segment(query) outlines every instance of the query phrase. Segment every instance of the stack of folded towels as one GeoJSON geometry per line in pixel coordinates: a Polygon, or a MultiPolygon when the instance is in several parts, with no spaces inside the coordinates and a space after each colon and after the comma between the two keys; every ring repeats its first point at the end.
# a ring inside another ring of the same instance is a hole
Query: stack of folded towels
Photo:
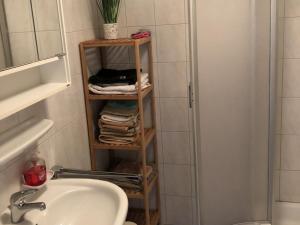
{"type": "MultiPolygon", "coordinates": [[[[136,94],[138,87],[137,78],[135,69],[123,70],[101,69],[96,75],[89,77],[89,89],[92,93],[99,94],[107,95],[120,94],[136,94]]],[[[141,73],[141,84],[142,90],[150,86],[148,73],[141,73]]]]}
{"type": "Polygon", "coordinates": [[[100,130],[99,141],[103,143],[110,144],[120,145],[129,144],[136,142],[139,136],[139,122],[137,105],[135,101],[108,101],[103,109],[100,114],[100,117],[98,123],[100,130]]]}

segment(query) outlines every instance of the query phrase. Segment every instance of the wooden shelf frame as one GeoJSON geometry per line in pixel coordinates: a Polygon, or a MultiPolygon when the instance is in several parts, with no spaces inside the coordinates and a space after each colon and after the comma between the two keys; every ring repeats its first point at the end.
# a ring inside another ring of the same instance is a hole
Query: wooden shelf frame
{"type": "Polygon", "coordinates": [[[158,173],[159,172],[155,171],[153,176],[149,182],[148,180],[148,193],[137,191],[128,190],[124,189],[125,193],[126,193],[128,198],[137,199],[144,199],[144,196],[150,193],[157,184],[158,182],[158,173]]]}
{"type": "MultiPolygon", "coordinates": [[[[127,215],[127,220],[130,221],[137,223],[137,225],[146,225],[148,224],[146,220],[145,221],[145,217],[144,210],[142,209],[129,209],[128,216],[127,215]]],[[[149,214],[150,218],[150,220],[149,225],[156,225],[159,223],[160,217],[160,212],[157,210],[150,210],[149,214]]]]}
{"type": "Polygon", "coordinates": [[[93,40],[85,41],[81,43],[85,48],[89,48],[108,47],[127,46],[138,46],[146,44],[149,44],[151,41],[151,37],[147,37],[147,38],[138,39],[122,38],[113,40],[97,39],[93,40]]]}
{"type": "Polygon", "coordinates": [[[124,38],[115,40],[91,40],[80,43],[80,52],[85,100],[88,127],[91,161],[92,169],[96,170],[96,152],[100,150],[111,150],[134,151],[138,151],[142,166],[143,180],[143,192],[136,192],[125,190],[127,194],[128,198],[142,199],[144,204],[144,209],[136,210],[130,210],[128,217],[132,217],[132,221],[137,223],[137,225],[156,225],[159,223],[161,210],[160,205],[160,191],[158,167],[158,156],[156,131],[156,116],[154,88],[153,67],[153,58],[151,38],[133,39],[124,38]],[[97,95],[90,92],[88,88],[88,71],[87,60],[85,50],[89,48],[114,47],[119,47],[121,46],[129,47],[130,46],[134,49],[135,59],[135,68],[137,72],[137,94],[133,95],[97,95]],[[93,113],[91,105],[94,101],[100,101],[102,100],[136,100],[138,103],[139,114],[141,119],[140,122],[140,137],[137,142],[129,145],[114,145],[104,144],[95,139],[95,126],[93,117],[93,113]],[[140,47],[143,45],[147,46],[148,57],[149,79],[151,86],[143,90],[142,91],[141,74],[141,58],[140,47]],[[149,182],[146,175],[147,173],[147,148],[151,142],[153,143],[154,165],[155,176],[149,182]],[[144,123],[144,104],[143,99],[148,96],[151,96],[151,110],[152,128],[145,128],[144,123]],[[156,198],[157,210],[150,210],[150,193],[155,187],[156,191],[156,198]]]}

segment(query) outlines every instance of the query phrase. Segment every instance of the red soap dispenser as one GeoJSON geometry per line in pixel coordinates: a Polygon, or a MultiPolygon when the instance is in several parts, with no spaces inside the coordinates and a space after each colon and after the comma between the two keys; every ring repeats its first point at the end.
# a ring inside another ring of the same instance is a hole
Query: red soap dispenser
{"type": "Polygon", "coordinates": [[[35,152],[28,161],[25,165],[24,171],[23,173],[24,181],[25,185],[32,186],[39,186],[45,183],[47,179],[47,174],[45,160],[41,158],[39,158],[36,152],[35,152]]]}

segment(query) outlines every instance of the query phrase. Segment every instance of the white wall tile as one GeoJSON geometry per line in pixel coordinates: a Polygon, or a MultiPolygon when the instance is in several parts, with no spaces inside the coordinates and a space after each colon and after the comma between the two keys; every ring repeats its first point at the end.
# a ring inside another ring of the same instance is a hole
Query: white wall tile
{"type": "Polygon", "coordinates": [[[61,35],[60,31],[38,31],[40,32],[36,32],[36,36],[38,45],[39,56],[40,60],[43,59],[54,57],[55,55],[63,52],[61,37],[61,35]]]}
{"type": "Polygon", "coordinates": [[[278,54],[277,52],[277,57],[280,59],[284,57],[284,38],[285,32],[284,34],[285,28],[285,18],[279,18],[277,22],[277,50],[278,54]]]}
{"type": "MultiPolygon", "coordinates": [[[[152,50],[153,58],[153,62],[157,62],[157,40],[156,27],[154,26],[140,26],[138,27],[128,27],[128,37],[131,37],[131,33],[132,34],[142,31],[146,30],[151,32],[152,44],[152,50]]],[[[131,62],[134,62],[134,50],[132,47],[130,54],[131,58],[131,62]]],[[[148,60],[142,55],[142,61],[148,60]]],[[[147,51],[142,51],[146,49],[142,47],[141,50],[142,54],[143,52],[147,53],[145,52],[147,51]]]]}
{"type": "Polygon", "coordinates": [[[187,63],[185,62],[178,62],[174,63],[158,63],[159,88],[160,92],[160,97],[187,97],[187,63]]]}
{"type": "Polygon", "coordinates": [[[161,131],[157,131],[156,134],[157,140],[158,156],[158,162],[159,164],[163,164],[164,162],[163,157],[163,153],[162,138],[162,133],[161,131]]]}
{"type": "Polygon", "coordinates": [[[164,167],[164,176],[165,190],[168,195],[191,196],[192,196],[192,184],[190,166],[186,165],[177,165],[165,164],[164,167]]]}
{"type": "Polygon", "coordinates": [[[66,32],[69,32],[74,31],[80,29],[79,26],[78,22],[82,23],[78,20],[82,19],[82,17],[80,17],[80,4],[79,0],[64,0],[63,2],[62,0],[64,13],[65,19],[65,24],[66,32]]]}
{"type": "Polygon", "coordinates": [[[79,44],[83,39],[84,41],[84,37],[82,32],[73,32],[71,33],[67,33],[67,51],[69,55],[70,71],[71,75],[80,74],[81,72],[81,68],[79,50],[79,44]]]}
{"type": "Polygon", "coordinates": [[[281,201],[294,202],[300,202],[300,191],[299,187],[300,183],[300,171],[281,171],[280,176],[280,199],[281,201]]]}
{"type": "Polygon", "coordinates": [[[281,139],[281,135],[277,134],[276,136],[275,145],[275,150],[273,162],[273,169],[278,170],[280,170],[281,166],[281,141],[282,143],[281,139]]]}
{"type": "Polygon", "coordinates": [[[286,18],[285,21],[285,29],[284,48],[284,54],[285,58],[300,58],[300,28],[299,30],[300,24],[300,18],[298,17],[296,18],[286,18]]]}
{"type": "Polygon", "coordinates": [[[157,25],[170,24],[176,24],[185,23],[185,0],[155,0],[155,7],[156,23],[157,25]],[[167,8],[168,12],[165,12],[167,8]]]}
{"type": "Polygon", "coordinates": [[[189,132],[162,132],[163,153],[164,157],[164,162],[170,164],[189,164],[191,163],[190,154],[191,156],[190,136],[189,138],[190,134],[189,132]]]}
{"type": "Polygon", "coordinates": [[[154,10],[154,4],[153,0],[126,0],[126,8],[127,22],[127,26],[138,26],[151,25],[155,25],[154,10]]]}
{"type": "Polygon", "coordinates": [[[185,24],[181,24],[179,25],[169,25],[157,26],[157,48],[158,62],[163,62],[186,61],[186,35],[185,24]]]}
{"type": "Polygon", "coordinates": [[[155,98],[156,114],[156,130],[161,131],[162,127],[161,129],[161,117],[160,104],[160,100],[159,98],[155,98]]]}
{"type": "Polygon", "coordinates": [[[166,196],[166,211],[167,223],[165,224],[180,225],[192,225],[192,200],[191,198],[183,197],[170,196],[166,196]]]}
{"type": "Polygon", "coordinates": [[[162,131],[187,131],[189,130],[188,121],[188,104],[187,99],[166,98],[162,98],[160,101],[161,115],[161,121],[162,131]]]}
{"type": "Polygon", "coordinates": [[[54,164],[55,166],[55,157],[54,153],[53,138],[51,137],[39,145],[37,146],[36,150],[41,158],[45,159],[47,169],[51,169],[54,164]]]}
{"type": "Polygon", "coordinates": [[[125,0],[121,0],[120,3],[119,15],[118,20],[118,26],[121,27],[125,27],[127,26],[126,11],[125,4],[125,0]]]}
{"type": "Polygon", "coordinates": [[[166,193],[165,190],[165,183],[164,168],[164,164],[160,163],[158,168],[159,170],[159,176],[160,188],[160,192],[161,194],[165,194],[166,193]]]}
{"type": "Polygon", "coordinates": [[[284,13],[285,9],[285,0],[278,0],[277,3],[278,4],[277,11],[278,17],[284,17],[285,11],[284,13]]]}
{"type": "Polygon", "coordinates": [[[281,97],[277,97],[276,100],[276,128],[275,130],[276,134],[280,134],[282,130],[282,108],[283,102],[282,104],[282,99],[281,97]]]}
{"type": "Polygon", "coordinates": [[[300,137],[295,135],[282,135],[281,154],[282,160],[281,165],[281,169],[286,170],[300,170],[300,163],[299,165],[300,159],[300,137]]]}
{"type": "Polygon", "coordinates": [[[160,220],[161,224],[165,224],[167,223],[166,212],[166,202],[165,195],[162,195],[161,193],[161,222],[160,220]]]}
{"type": "MultiPolygon", "coordinates": [[[[159,88],[159,83],[158,79],[159,81],[158,67],[157,63],[153,63],[153,71],[154,87],[154,95],[156,98],[160,97],[159,88]]],[[[156,109],[159,110],[159,109],[160,108],[156,109]]]]}
{"type": "Polygon", "coordinates": [[[285,134],[300,134],[300,99],[294,98],[291,98],[287,99],[283,99],[282,104],[282,133],[285,134]]]}
{"type": "Polygon", "coordinates": [[[195,198],[192,198],[192,212],[193,216],[192,220],[193,218],[192,224],[195,225],[199,225],[198,218],[198,214],[197,201],[197,197],[193,197],[195,198]]]}
{"type": "MultiPolygon", "coordinates": [[[[95,0],[89,0],[90,12],[90,16],[89,16],[90,18],[94,29],[101,30],[103,29],[102,23],[103,25],[103,20],[101,15],[97,6],[97,4],[95,0]]],[[[100,37],[99,35],[98,37],[100,37]]],[[[123,7],[124,9],[124,6],[123,7]]]]}
{"type": "Polygon", "coordinates": [[[74,27],[72,18],[73,14],[71,13],[75,12],[73,10],[72,0],[65,0],[62,2],[64,11],[65,28],[66,32],[70,32],[73,31],[74,27]]]}
{"type": "Polygon", "coordinates": [[[93,12],[92,5],[86,3],[90,3],[90,0],[81,0],[79,4],[80,6],[80,13],[79,17],[78,17],[81,23],[81,28],[82,30],[91,29],[94,27],[93,19],[95,16],[95,14],[93,12]]]}
{"type": "Polygon", "coordinates": [[[285,17],[295,17],[300,16],[300,4],[299,0],[285,0],[285,17]]]}
{"type": "Polygon", "coordinates": [[[280,199],[280,170],[274,170],[273,173],[273,198],[275,201],[279,201],[280,199]]]}
{"type": "Polygon", "coordinates": [[[283,97],[300,97],[300,75],[299,77],[300,71],[300,59],[286,59],[285,61],[284,59],[284,64],[283,83],[283,97]]]}

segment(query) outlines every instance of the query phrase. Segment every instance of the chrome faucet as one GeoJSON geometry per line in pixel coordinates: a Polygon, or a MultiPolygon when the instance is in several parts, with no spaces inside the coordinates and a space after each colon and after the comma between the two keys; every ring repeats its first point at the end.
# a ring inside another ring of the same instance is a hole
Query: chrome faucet
{"type": "Polygon", "coordinates": [[[22,220],[25,213],[34,209],[38,209],[42,211],[46,209],[46,205],[44,202],[28,203],[25,202],[27,199],[37,193],[38,189],[30,189],[26,190],[23,190],[19,192],[17,192],[11,195],[10,200],[11,220],[13,224],[18,223],[22,220]]]}

